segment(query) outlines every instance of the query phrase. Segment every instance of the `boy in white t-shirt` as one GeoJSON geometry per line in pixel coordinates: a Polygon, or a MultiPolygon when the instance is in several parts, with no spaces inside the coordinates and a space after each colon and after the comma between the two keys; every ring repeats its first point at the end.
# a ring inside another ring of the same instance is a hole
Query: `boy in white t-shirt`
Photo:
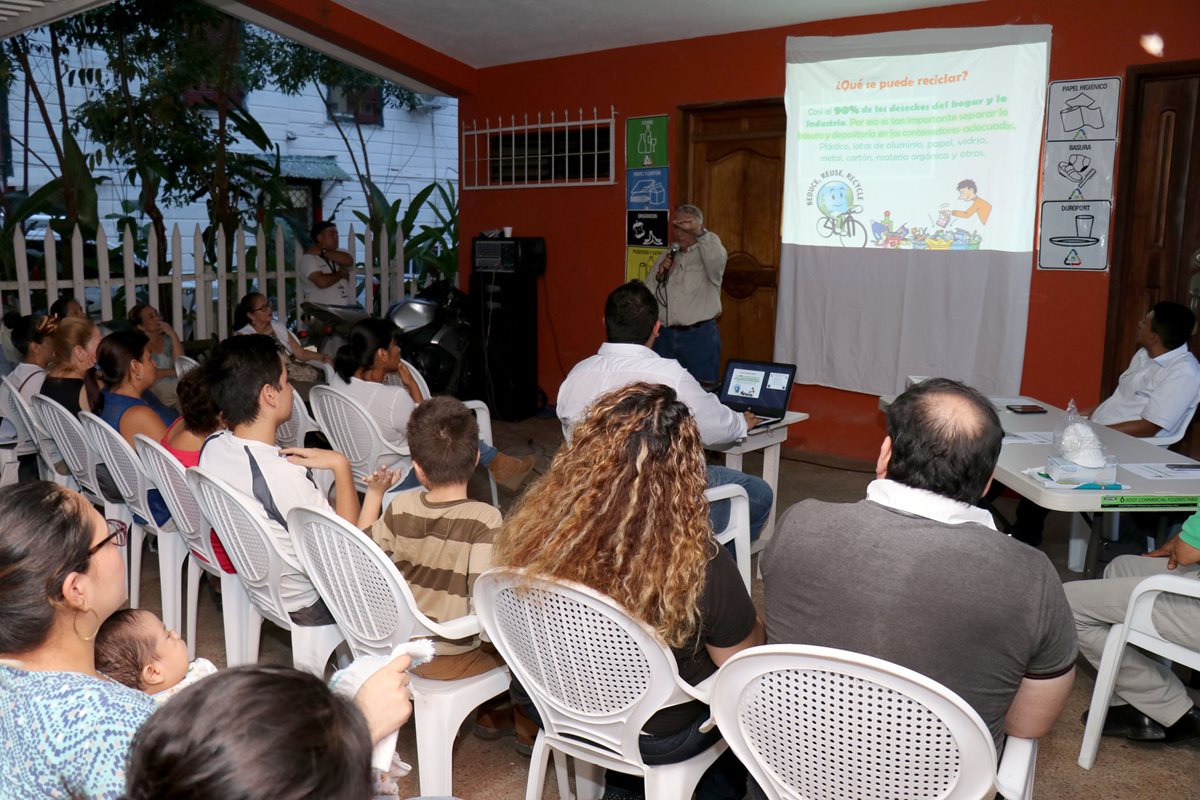
{"type": "MultiPolygon", "coordinates": [[[[210,375],[216,376],[211,386],[212,395],[228,429],[210,436],[201,449],[199,466],[216,475],[254,500],[260,517],[283,564],[279,587],[281,599],[293,622],[307,626],[334,624],[334,619],[301,566],[285,522],[291,508],[302,505],[331,510],[355,526],[359,524],[360,506],[348,460],[337,452],[313,448],[277,448],[276,429],[290,418],[294,393],[288,383],[286,369],[272,337],[256,334],[233,337],[219,344],[211,353],[207,366],[210,375]],[[330,469],[334,474],[335,503],[331,509],[326,495],[311,476],[312,469],[330,469]]],[[[372,483],[370,495],[381,494],[393,476],[387,474],[372,483]]],[[[377,510],[379,499],[370,497],[377,510]]]]}

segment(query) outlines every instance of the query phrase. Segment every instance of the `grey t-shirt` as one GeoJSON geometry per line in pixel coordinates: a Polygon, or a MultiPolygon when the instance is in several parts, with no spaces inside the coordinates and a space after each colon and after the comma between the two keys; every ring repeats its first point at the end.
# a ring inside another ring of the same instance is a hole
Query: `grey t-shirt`
{"type": "Polygon", "coordinates": [[[1044,553],[979,524],[969,523],[951,525],[900,512],[867,500],[847,505],[806,499],[785,513],[762,561],[768,642],[826,646],[867,654],[907,667],[938,681],[964,698],[988,725],[998,748],[1002,747],[1004,718],[1023,677],[1053,677],[1069,670],[1076,659],[1076,638],[1072,615],[1060,581],[1044,553]]]}

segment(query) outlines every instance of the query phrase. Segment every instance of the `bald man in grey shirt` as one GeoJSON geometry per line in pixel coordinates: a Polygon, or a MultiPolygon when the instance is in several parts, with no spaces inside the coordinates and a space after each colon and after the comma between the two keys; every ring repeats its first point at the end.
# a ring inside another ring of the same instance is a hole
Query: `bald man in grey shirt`
{"type": "Polygon", "coordinates": [[[888,432],[866,500],[846,505],[807,499],[786,511],[762,561],[768,642],[803,643],[850,650],[891,661],[924,674],[958,693],[982,716],[1000,751],[1005,734],[1034,739],[1048,733],[1064,707],[1072,685],[1077,652],[1074,622],[1058,575],[1046,555],[994,530],[991,515],[974,505],[990,481],[1004,434],[992,405],[975,390],[947,379],[930,379],[904,392],[888,410],[888,432]]]}

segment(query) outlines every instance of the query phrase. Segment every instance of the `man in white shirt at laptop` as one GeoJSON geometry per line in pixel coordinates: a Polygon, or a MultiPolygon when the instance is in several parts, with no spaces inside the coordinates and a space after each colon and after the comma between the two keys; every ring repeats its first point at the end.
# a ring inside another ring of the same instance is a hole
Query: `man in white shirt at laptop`
{"type": "MultiPolygon", "coordinates": [[[[601,395],[634,382],[642,381],[670,386],[696,419],[704,446],[717,446],[743,439],[758,420],[751,412],[739,413],[723,405],[715,394],[705,391],[691,374],[676,360],[661,357],[651,348],[661,329],[656,298],[642,282],[633,281],[616,288],[606,300],[604,320],[607,340],[596,355],[582,361],[573,368],[558,391],[557,412],[567,438],[575,424],[586,416],[593,401],[601,395]]],[[[770,486],[760,478],[721,466],[709,465],[708,470],[708,487],[735,484],[744,487],[749,499],[752,538],[756,538],[769,517],[773,496],[770,486]]],[[[723,530],[728,520],[728,502],[714,504],[712,518],[714,530],[723,530]]]]}
{"type": "MultiPolygon", "coordinates": [[[[1126,371],[1121,375],[1116,390],[1091,413],[1090,421],[1139,438],[1168,442],[1177,438],[1190,419],[1200,397],[1200,364],[1187,347],[1195,325],[1195,314],[1188,308],[1178,303],[1165,301],[1157,303],[1139,323],[1136,340],[1139,347],[1126,371]]],[[[1023,499],[1018,505],[1016,520],[1009,532],[1016,538],[1034,546],[1040,545],[1047,510],[1023,499]]]]}

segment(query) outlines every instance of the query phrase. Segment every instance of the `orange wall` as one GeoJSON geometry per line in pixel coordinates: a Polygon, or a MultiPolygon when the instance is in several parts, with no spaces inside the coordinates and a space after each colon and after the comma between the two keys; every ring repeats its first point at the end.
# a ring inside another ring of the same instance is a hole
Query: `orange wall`
{"type": "MultiPolygon", "coordinates": [[[[514,114],[616,107],[618,180],[615,186],[461,192],[460,222],[466,274],[469,237],[481,229],[512,225],[517,235],[544,235],[549,256],[545,280],[539,286],[539,373],[541,385],[553,399],[567,369],[596,350],[603,337],[601,321],[604,297],[624,279],[624,238],[623,119],[634,116],[670,113],[673,184],[683,152],[679,106],[782,96],[784,88],[785,38],[790,35],[848,35],[918,28],[1024,24],[1053,25],[1050,80],[1124,74],[1125,66],[1153,61],[1137,44],[1141,33],[1158,32],[1165,38],[1167,59],[1200,58],[1194,0],[1099,4],[1082,0],[1007,0],[828,22],[629,48],[479,70],[477,94],[460,98],[460,121],[514,114]]],[[[1022,392],[1064,405],[1071,396],[1082,406],[1099,400],[1108,284],[1108,274],[1035,271],[1033,276],[1022,392]]],[[[797,386],[792,406],[809,412],[814,420],[794,427],[790,447],[852,458],[874,458],[884,431],[876,397],[811,386],[797,386]]],[[[686,201],[672,185],[671,204],[686,201]]]]}

